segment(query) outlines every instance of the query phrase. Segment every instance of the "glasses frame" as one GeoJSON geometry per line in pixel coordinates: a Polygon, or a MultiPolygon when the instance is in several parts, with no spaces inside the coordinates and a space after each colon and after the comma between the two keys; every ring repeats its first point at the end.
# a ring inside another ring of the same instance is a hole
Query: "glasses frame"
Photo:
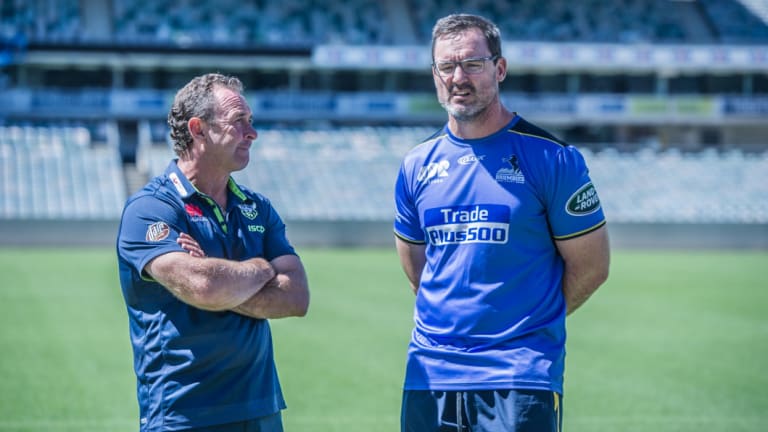
{"type": "Polygon", "coordinates": [[[485,62],[489,60],[494,62],[500,58],[500,55],[491,55],[493,56],[483,57],[469,58],[458,61],[453,61],[433,62],[432,65],[433,70],[439,75],[445,77],[452,76],[458,67],[460,67],[464,73],[471,75],[480,74],[485,70],[485,62]],[[471,72],[466,69],[465,64],[469,62],[476,62],[478,61],[482,61],[482,68],[478,71],[471,72]],[[448,65],[452,65],[451,73],[442,72],[438,67],[442,65],[448,65]]]}

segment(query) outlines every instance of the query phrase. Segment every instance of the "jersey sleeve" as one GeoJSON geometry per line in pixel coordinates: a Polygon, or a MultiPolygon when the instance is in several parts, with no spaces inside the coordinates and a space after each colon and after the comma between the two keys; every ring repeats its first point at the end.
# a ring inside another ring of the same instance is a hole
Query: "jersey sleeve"
{"type": "Polygon", "coordinates": [[[549,193],[547,211],[554,239],[561,240],[576,237],[592,231],[605,224],[605,216],[596,189],[589,176],[589,171],[583,156],[574,146],[564,146],[556,153],[556,162],[553,166],[555,171],[551,174],[552,183],[549,193]]]}
{"type": "Polygon", "coordinates": [[[394,231],[396,236],[408,242],[420,244],[426,243],[424,233],[421,227],[418,211],[413,198],[413,194],[409,186],[408,177],[406,173],[406,164],[402,163],[395,185],[395,212],[394,231]]]}
{"type": "Polygon", "coordinates": [[[295,250],[288,240],[286,233],[286,226],[276,210],[266,198],[262,204],[266,207],[267,221],[266,219],[267,226],[265,231],[264,244],[264,258],[269,261],[283,255],[296,255],[295,250]]]}
{"type": "Polygon", "coordinates": [[[117,247],[119,255],[134,268],[135,272],[143,278],[150,280],[150,276],[143,271],[149,261],[156,257],[169,252],[184,252],[183,248],[176,242],[180,232],[188,232],[186,219],[182,210],[170,203],[152,196],[145,195],[138,197],[127,204],[124,210],[118,233],[117,247]]]}

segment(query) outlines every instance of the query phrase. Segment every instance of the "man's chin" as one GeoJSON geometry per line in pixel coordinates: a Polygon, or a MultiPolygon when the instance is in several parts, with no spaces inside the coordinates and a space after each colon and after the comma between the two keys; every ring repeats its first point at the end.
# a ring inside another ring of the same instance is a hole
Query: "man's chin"
{"type": "Polygon", "coordinates": [[[458,108],[454,106],[447,106],[446,109],[450,116],[459,121],[470,121],[475,119],[479,116],[479,111],[466,107],[462,107],[458,108]]]}

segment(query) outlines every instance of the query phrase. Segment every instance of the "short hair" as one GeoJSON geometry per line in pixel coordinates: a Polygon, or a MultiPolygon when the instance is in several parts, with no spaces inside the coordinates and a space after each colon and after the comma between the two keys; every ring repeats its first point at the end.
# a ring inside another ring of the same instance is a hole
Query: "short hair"
{"type": "Polygon", "coordinates": [[[482,32],[486,40],[491,56],[497,56],[501,57],[502,53],[501,46],[501,36],[499,28],[491,21],[479,15],[467,14],[451,14],[438,20],[434,26],[432,32],[432,56],[434,61],[434,54],[435,44],[437,40],[445,36],[457,35],[471,29],[477,28],[482,32]]]}
{"type": "Polygon", "coordinates": [[[223,75],[218,73],[208,73],[194,78],[176,93],[172,106],[169,112],[167,121],[170,128],[170,135],[173,145],[174,152],[178,155],[185,154],[192,142],[192,137],[188,127],[188,121],[195,116],[205,120],[212,120],[214,116],[215,101],[214,96],[214,90],[219,87],[228,88],[239,93],[243,92],[243,83],[236,77],[223,75]]]}

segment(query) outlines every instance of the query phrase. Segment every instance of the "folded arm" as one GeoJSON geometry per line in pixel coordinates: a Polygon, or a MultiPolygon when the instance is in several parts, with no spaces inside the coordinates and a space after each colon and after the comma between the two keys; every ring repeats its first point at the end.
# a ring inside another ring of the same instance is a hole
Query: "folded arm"
{"type": "Polygon", "coordinates": [[[276,274],[275,270],[269,262],[261,258],[250,259],[240,262],[216,258],[200,258],[184,252],[173,252],[156,257],[146,265],[145,270],[152,278],[165,287],[178,298],[184,302],[201,309],[216,311],[232,309],[252,297],[264,288],[265,284],[275,278],[276,274]]]}
{"type": "Polygon", "coordinates": [[[309,302],[309,294],[307,277],[303,266],[298,256],[294,255],[284,255],[274,259],[270,263],[275,270],[276,276],[272,279],[259,291],[242,303],[232,309],[236,312],[254,318],[273,319],[294,316],[305,316],[308,310],[309,302]]]}
{"type": "MultiPolygon", "coordinates": [[[[306,315],[309,303],[309,294],[307,277],[303,265],[298,256],[294,255],[283,255],[268,262],[261,258],[256,258],[242,262],[245,263],[252,262],[267,266],[272,270],[272,277],[266,280],[250,295],[239,296],[237,302],[226,308],[243,315],[254,318],[263,319],[277,318],[306,315]]],[[[188,253],[190,257],[199,258],[205,257],[205,253],[195,239],[186,233],[181,233],[178,242],[188,253]]],[[[206,258],[201,261],[216,260],[213,258],[206,258]]]]}

